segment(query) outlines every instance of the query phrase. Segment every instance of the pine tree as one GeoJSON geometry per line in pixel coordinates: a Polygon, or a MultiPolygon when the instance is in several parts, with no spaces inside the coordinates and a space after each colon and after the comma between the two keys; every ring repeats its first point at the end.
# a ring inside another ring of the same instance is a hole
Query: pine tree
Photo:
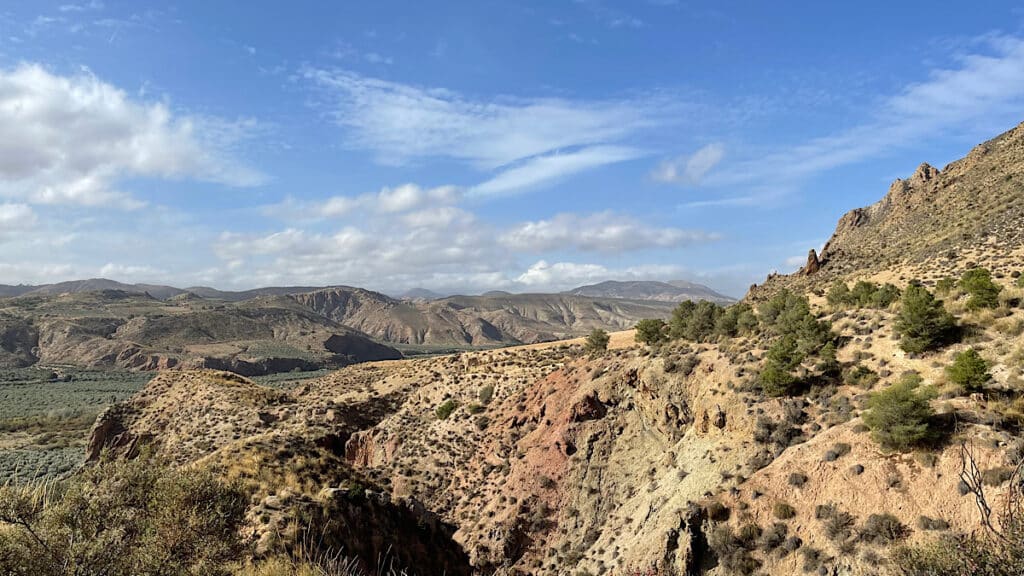
{"type": "Polygon", "coordinates": [[[869,410],[863,417],[865,424],[871,429],[873,438],[885,448],[904,451],[933,437],[934,431],[931,426],[931,420],[934,414],[929,401],[936,396],[933,390],[918,391],[922,379],[917,373],[907,373],[896,383],[886,389],[871,395],[868,401],[869,410]]]}
{"type": "Polygon", "coordinates": [[[909,353],[918,353],[938,348],[949,340],[955,329],[955,320],[945,309],[941,300],[937,300],[927,289],[918,283],[911,283],[904,292],[900,309],[895,327],[901,336],[900,348],[909,353]]]}
{"type": "Polygon", "coordinates": [[[988,362],[981,357],[974,348],[970,348],[956,355],[954,363],[946,367],[946,373],[950,381],[963,387],[970,391],[980,390],[984,384],[991,379],[988,362]]]}
{"type": "Polygon", "coordinates": [[[960,281],[960,288],[970,295],[966,306],[972,310],[984,308],[996,308],[999,303],[998,296],[1003,288],[992,281],[991,273],[985,268],[975,268],[964,273],[960,281]]]}

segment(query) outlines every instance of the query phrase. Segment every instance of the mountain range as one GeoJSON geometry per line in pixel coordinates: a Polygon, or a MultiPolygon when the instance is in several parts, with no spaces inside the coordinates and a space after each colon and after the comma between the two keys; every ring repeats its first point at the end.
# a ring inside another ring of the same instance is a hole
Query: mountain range
{"type": "Polygon", "coordinates": [[[141,370],[201,368],[221,368],[247,375],[342,366],[354,362],[398,358],[406,354],[551,341],[580,336],[596,328],[616,331],[630,328],[643,318],[667,318],[679,298],[689,297],[728,301],[706,287],[689,284],[685,289],[655,282],[609,283],[560,294],[518,294],[496,291],[477,296],[439,296],[422,292],[415,299],[396,299],[374,291],[351,287],[271,287],[235,292],[199,287],[183,289],[152,284],[125,284],[103,278],[36,286],[0,286],[0,366],[26,366],[38,363],[141,370]]]}
{"type": "MultiPolygon", "coordinates": [[[[773,275],[746,295],[758,327],[729,336],[707,326],[710,337],[680,338],[649,347],[621,338],[603,355],[569,342],[468,352],[414,360],[353,365],[301,385],[285,397],[225,372],[163,372],[138,395],[99,416],[87,452],[95,460],[105,449],[127,457],[140,441],[181,465],[208,467],[250,487],[248,534],[269,552],[300,541],[294,520],[327,511],[312,529],[369,571],[386,554],[422,573],[521,575],[602,574],[881,574],[968,574],[969,568],[905,570],[910,545],[920,560],[953,561],[966,550],[1000,549],[985,513],[1018,502],[1024,372],[1024,242],[1024,184],[1024,125],[986,143],[940,171],[924,164],[909,179],[896,181],[878,203],[843,215],[822,254],[809,253],[807,266],[792,275],[773,275]],[[901,348],[904,302],[828,301],[838,281],[853,286],[859,281],[890,282],[900,291],[919,280],[941,297],[928,307],[957,317],[959,342],[943,341],[922,354],[901,348]],[[821,326],[829,333],[817,356],[792,361],[794,385],[778,395],[765,384],[766,362],[794,355],[782,330],[798,330],[807,342],[821,326]],[[967,290],[953,280],[981,265],[998,284],[994,309],[971,310],[967,290]],[[984,382],[968,388],[949,369],[970,349],[983,360],[984,382]],[[784,290],[793,291],[763,307],[758,304],[784,290]],[[217,435],[209,435],[211,414],[218,414],[217,435]],[[913,446],[886,444],[896,438],[914,440],[913,446]]],[[[396,341],[530,339],[673,308],[673,303],[578,296],[494,294],[411,303],[356,289],[329,288],[288,297],[318,317],[396,341]]],[[[631,287],[614,284],[588,289],[629,295],[631,287]]]]}

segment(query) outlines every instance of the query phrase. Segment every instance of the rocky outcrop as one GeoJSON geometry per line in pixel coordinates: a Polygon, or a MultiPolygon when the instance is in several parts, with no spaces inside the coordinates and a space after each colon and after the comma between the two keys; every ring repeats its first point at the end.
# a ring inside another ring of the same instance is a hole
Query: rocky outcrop
{"type": "Polygon", "coordinates": [[[37,362],[38,344],[39,337],[38,330],[31,324],[24,320],[16,318],[6,318],[0,315],[0,368],[16,368],[29,366],[37,362]]]}
{"type": "Polygon", "coordinates": [[[814,249],[810,249],[808,255],[807,262],[800,272],[805,275],[809,275],[817,273],[820,269],[821,265],[816,252],[814,249]]]}
{"type": "Polygon", "coordinates": [[[365,333],[383,342],[438,346],[484,346],[488,345],[541,342],[583,335],[594,328],[611,329],[630,329],[639,319],[668,317],[674,307],[674,302],[624,300],[615,298],[595,298],[558,294],[518,294],[496,293],[480,296],[455,296],[432,301],[398,301],[376,293],[356,288],[338,287],[291,296],[298,302],[325,317],[365,333]]]}
{"type": "MultiPolygon", "coordinates": [[[[840,218],[833,234],[818,256],[817,272],[811,261],[796,274],[775,277],[747,294],[756,301],[782,288],[797,290],[824,289],[835,279],[869,276],[884,270],[901,270],[905,282],[913,278],[928,282],[938,281],[940,274],[956,277],[966,270],[972,259],[980,259],[995,251],[1009,254],[1024,243],[1024,189],[1019,180],[1024,171],[1024,124],[974,148],[965,158],[951,163],[941,170],[923,162],[908,178],[895,180],[883,198],[871,205],[849,211],[840,218]],[[975,254],[973,258],[962,258],[963,253],[975,254]]],[[[994,274],[1012,272],[1011,259],[992,261],[994,274]]]]}
{"type": "Polygon", "coordinates": [[[38,362],[93,368],[114,368],[138,371],[206,368],[232,371],[249,376],[340,367],[359,362],[401,358],[400,352],[361,333],[323,317],[285,297],[265,297],[241,303],[209,303],[192,297],[161,301],[144,294],[111,290],[53,295],[43,294],[0,300],[0,366],[28,366],[38,362]]]}

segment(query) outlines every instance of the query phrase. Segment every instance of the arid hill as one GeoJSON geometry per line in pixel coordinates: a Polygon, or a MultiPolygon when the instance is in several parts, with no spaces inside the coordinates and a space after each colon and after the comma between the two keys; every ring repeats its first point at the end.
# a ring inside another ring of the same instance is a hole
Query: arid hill
{"type": "Polygon", "coordinates": [[[356,288],[336,287],[292,296],[295,300],[325,317],[390,343],[441,346],[487,346],[548,341],[578,336],[596,328],[618,330],[630,328],[641,318],[667,318],[674,307],[671,303],[583,297],[549,294],[519,294],[495,293],[478,296],[454,296],[431,301],[410,302],[394,299],[375,292],[356,288]]]}
{"type": "Polygon", "coordinates": [[[957,276],[965,270],[984,264],[998,278],[1018,270],[1024,253],[1024,128],[1023,124],[971,149],[969,155],[940,169],[922,163],[909,178],[895,180],[883,198],[871,206],[851,210],[840,219],[834,233],[819,255],[811,255],[814,264],[795,275],[773,277],[752,291],[751,296],[757,299],[786,285],[795,289],[826,288],[831,279],[861,276],[905,282],[916,279],[930,285],[946,276],[957,276]]]}
{"type": "Polygon", "coordinates": [[[607,281],[598,284],[583,286],[564,292],[571,295],[604,298],[616,298],[638,300],[652,300],[678,303],[686,300],[699,301],[704,300],[721,304],[733,303],[735,299],[719,293],[704,285],[682,281],[668,282],[646,281],[607,281]]]}
{"type": "Polygon", "coordinates": [[[0,301],[0,366],[20,367],[35,364],[150,370],[174,368],[218,368],[250,375],[341,366],[362,361],[401,358],[401,353],[360,333],[319,316],[284,297],[257,299],[235,304],[179,297],[165,302],[146,295],[113,290],[95,292],[64,293],[58,296],[25,295],[0,301]]]}
{"type": "MultiPolygon", "coordinates": [[[[181,464],[211,467],[225,477],[242,481],[252,495],[247,532],[260,554],[286,548],[300,539],[295,518],[305,518],[328,541],[373,566],[385,541],[413,568],[425,573],[542,574],[880,574],[894,566],[901,546],[933,542],[942,535],[983,534],[976,489],[998,508],[1024,455],[1024,319],[1020,220],[1024,214],[1018,172],[1023,134],[1019,127],[938,173],[928,167],[896,185],[879,205],[846,215],[824,253],[799,274],[773,277],[741,304],[770,302],[727,321],[674,326],[675,339],[648,347],[615,339],[622,347],[588,356],[578,343],[553,343],[348,367],[283,394],[221,372],[163,373],[138,396],[109,410],[97,420],[90,445],[93,458],[104,448],[129,458],[145,443],[181,464]],[[878,285],[866,285],[866,298],[837,299],[834,280],[892,282],[905,296],[912,277],[945,287],[932,311],[956,315],[956,326],[924,351],[903,351],[898,323],[904,297],[877,298],[878,285]],[[925,404],[916,429],[899,429],[906,444],[888,445],[875,400],[917,380],[909,397],[925,404]],[[1000,288],[990,306],[972,308],[970,291],[954,280],[975,265],[991,269],[1000,288]],[[978,352],[988,371],[972,389],[945,370],[968,348],[978,352]],[[313,511],[325,510],[344,521],[325,528],[313,511]],[[422,532],[409,532],[397,518],[415,519],[422,532]],[[801,345],[813,351],[791,361],[801,345]]],[[[440,329],[422,319],[429,313],[445,319],[444,335],[506,333],[503,317],[579,325],[587,318],[607,319],[609,303],[569,297],[533,299],[508,295],[445,299],[424,308],[336,289],[297,297],[299,302],[355,327],[365,318],[390,318],[364,330],[412,339],[440,329]],[[487,324],[464,325],[461,314],[468,310],[487,324]]]]}

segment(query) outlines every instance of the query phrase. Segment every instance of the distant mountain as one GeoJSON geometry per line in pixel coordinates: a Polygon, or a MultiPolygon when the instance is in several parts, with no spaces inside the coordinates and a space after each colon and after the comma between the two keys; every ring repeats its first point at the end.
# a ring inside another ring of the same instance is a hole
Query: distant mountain
{"type": "Polygon", "coordinates": [[[35,289],[35,286],[25,285],[0,285],[0,298],[9,297],[16,297],[35,289]]]}
{"type": "Polygon", "coordinates": [[[184,290],[206,299],[218,300],[222,300],[230,302],[239,302],[265,296],[286,296],[314,291],[322,289],[324,287],[303,286],[281,287],[265,287],[242,291],[224,291],[209,287],[189,287],[184,290]]]}
{"type": "Polygon", "coordinates": [[[598,298],[610,298],[634,300],[648,300],[664,302],[680,302],[688,300],[698,301],[705,300],[721,304],[729,304],[736,300],[715,291],[707,286],[687,281],[678,280],[669,282],[649,281],[608,281],[592,285],[582,286],[563,293],[565,294],[598,298]]]}
{"type": "Polygon", "coordinates": [[[336,367],[358,362],[401,358],[400,352],[359,332],[324,317],[285,296],[263,297],[235,303],[211,301],[182,293],[165,301],[134,291],[106,289],[77,292],[64,290],[51,296],[44,293],[0,300],[0,368],[29,366],[38,363],[141,370],[212,368],[250,375],[336,367]]]}
{"type": "Polygon", "coordinates": [[[143,294],[147,293],[154,298],[164,300],[184,293],[186,291],[176,288],[162,285],[140,284],[127,284],[107,279],[95,278],[94,279],[80,280],[34,286],[0,287],[0,295],[9,297],[26,295],[43,296],[54,296],[64,294],[73,294],[111,290],[135,294],[143,294]],[[14,288],[10,292],[4,288],[14,288]]]}
{"type": "Polygon", "coordinates": [[[403,301],[364,289],[337,287],[291,296],[296,300],[324,317],[367,334],[381,341],[392,343],[435,346],[489,346],[507,344],[543,342],[582,335],[595,328],[614,330],[628,329],[642,318],[667,318],[675,304],[671,302],[586,297],[561,294],[512,294],[505,292],[492,292],[479,296],[454,296],[431,301],[403,301]]]}
{"type": "Polygon", "coordinates": [[[430,301],[440,299],[446,296],[425,288],[412,288],[398,295],[397,298],[405,300],[423,300],[430,301]]]}

